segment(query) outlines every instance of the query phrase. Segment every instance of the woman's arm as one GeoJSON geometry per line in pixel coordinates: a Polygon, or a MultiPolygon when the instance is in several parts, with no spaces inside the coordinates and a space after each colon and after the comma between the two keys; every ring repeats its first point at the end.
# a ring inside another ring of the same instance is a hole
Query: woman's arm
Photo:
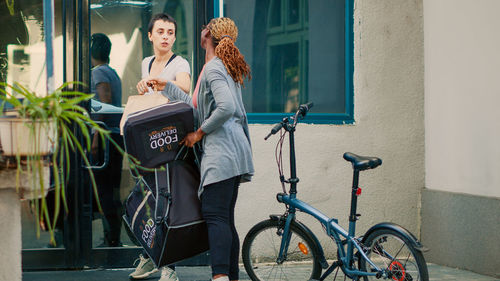
{"type": "Polygon", "coordinates": [[[186,93],[170,81],[166,83],[165,87],[161,93],[162,94],[168,98],[173,101],[182,101],[192,106],[193,107],[192,101],[192,97],[186,93]]]}
{"type": "Polygon", "coordinates": [[[170,81],[165,80],[160,78],[148,78],[145,83],[150,87],[159,91],[171,101],[182,101],[192,106],[192,98],[178,87],[170,81]]]}
{"type": "Polygon", "coordinates": [[[106,82],[101,82],[96,85],[96,93],[99,98],[99,101],[110,104],[112,103],[112,96],[110,83],[106,82]]]}
{"type": "Polygon", "coordinates": [[[189,92],[191,85],[191,79],[189,73],[185,72],[180,72],[176,74],[175,81],[171,81],[172,84],[176,84],[175,85],[186,93],[190,93],[189,92]]]}

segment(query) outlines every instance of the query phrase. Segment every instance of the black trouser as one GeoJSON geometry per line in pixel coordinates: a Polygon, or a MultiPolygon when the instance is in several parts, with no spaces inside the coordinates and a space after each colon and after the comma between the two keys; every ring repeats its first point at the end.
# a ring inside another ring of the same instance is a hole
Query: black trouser
{"type": "Polygon", "coordinates": [[[234,211],[238,193],[238,189],[240,181],[240,175],[229,179],[205,186],[201,198],[202,215],[207,224],[210,250],[209,248],[212,267],[212,275],[223,274],[228,275],[230,280],[239,280],[238,260],[239,256],[239,238],[235,227],[234,216],[234,211]]]}
{"type": "MultiPolygon", "coordinates": [[[[94,174],[98,191],[99,198],[104,215],[103,223],[105,244],[113,247],[120,246],[120,239],[123,207],[120,198],[120,192],[121,176],[123,157],[121,153],[116,149],[114,145],[110,143],[108,148],[109,150],[109,164],[102,170],[94,171],[94,174]]],[[[111,136],[114,141],[123,149],[123,138],[118,134],[113,133],[111,136]]]]}

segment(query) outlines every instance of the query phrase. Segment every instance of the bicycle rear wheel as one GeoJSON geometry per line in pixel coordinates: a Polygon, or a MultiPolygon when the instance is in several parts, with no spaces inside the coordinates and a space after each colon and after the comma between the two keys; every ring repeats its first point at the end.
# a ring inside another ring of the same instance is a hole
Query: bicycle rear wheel
{"type": "Polygon", "coordinates": [[[321,267],[318,258],[318,248],[314,241],[298,227],[293,222],[290,230],[291,236],[286,260],[281,263],[277,263],[282,237],[282,228],[279,221],[273,220],[266,220],[259,223],[252,228],[246,236],[242,248],[242,255],[244,266],[248,274],[253,281],[290,280],[302,280],[319,279],[321,272],[321,267]]]}
{"type": "MultiPolygon", "coordinates": [[[[428,270],[422,253],[416,249],[404,236],[390,229],[380,229],[370,234],[365,240],[364,245],[369,249],[367,255],[380,269],[385,269],[389,272],[390,276],[387,280],[406,281],[429,281],[428,270]]],[[[372,268],[365,259],[361,258],[359,262],[360,269],[368,272],[372,272],[372,268]]],[[[374,276],[364,277],[364,281],[374,280],[378,279],[374,276]]]]}

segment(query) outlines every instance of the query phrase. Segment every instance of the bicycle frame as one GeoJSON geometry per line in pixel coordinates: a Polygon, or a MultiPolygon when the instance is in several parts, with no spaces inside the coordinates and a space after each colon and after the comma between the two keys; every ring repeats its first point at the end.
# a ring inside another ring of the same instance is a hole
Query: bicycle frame
{"type": "Polygon", "coordinates": [[[362,247],[355,237],[355,228],[357,217],[356,211],[357,206],[359,171],[355,170],[353,178],[350,216],[349,217],[349,230],[347,231],[338,224],[338,220],[334,218],[330,218],[317,209],[297,198],[297,184],[299,181],[296,174],[296,165],[294,136],[295,126],[297,122],[297,114],[292,125],[286,120],[282,121],[282,126],[289,134],[290,162],[290,177],[288,180],[280,179],[290,184],[290,194],[280,193],[277,194],[277,200],[287,206],[286,219],[277,263],[285,262],[290,240],[290,227],[295,218],[295,214],[297,210],[309,214],[319,221],[325,228],[328,236],[333,237],[338,248],[340,261],[332,264],[325,272],[320,280],[324,280],[337,266],[341,266],[344,272],[349,275],[360,276],[374,276],[378,275],[387,276],[386,272],[375,265],[366,255],[362,247]],[[354,254],[355,247],[363,258],[374,268],[375,272],[367,272],[358,270],[353,268],[354,254]],[[347,241],[347,252],[345,251],[342,240],[340,236],[344,237],[347,241]]]}
{"type": "MultiPolygon", "coordinates": [[[[358,241],[351,232],[354,232],[354,222],[350,222],[349,233],[345,230],[337,223],[337,219],[333,218],[330,218],[315,208],[304,202],[296,198],[292,195],[288,195],[280,193],[277,196],[279,202],[287,205],[288,216],[287,214],[283,234],[283,238],[281,243],[278,261],[279,263],[287,259],[285,254],[288,249],[290,237],[289,236],[290,225],[295,218],[295,214],[296,210],[306,213],[312,216],[325,226],[326,230],[328,236],[333,237],[339,250],[339,254],[342,265],[345,272],[350,275],[363,276],[375,276],[379,272],[383,273],[383,270],[378,267],[367,257],[358,241]],[[354,269],[350,266],[354,256],[354,248],[356,248],[361,255],[377,272],[370,273],[354,269]],[[341,238],[341,236],[347,239],[347,253],[345,250],[341,238]]],[[[327,275],[322,277],[323,280],[331,271],[327,269],[327,275]]]]}

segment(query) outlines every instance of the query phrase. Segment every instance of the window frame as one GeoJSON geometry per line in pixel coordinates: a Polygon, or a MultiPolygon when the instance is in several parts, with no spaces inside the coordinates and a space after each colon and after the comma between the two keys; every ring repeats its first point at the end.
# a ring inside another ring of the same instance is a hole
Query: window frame
{"type": "MultiPolygon", "coordinates": [[[[345,0],[344,18],[345,22],[344,27],[345,52],[344,56],[345,62],[345,113],[309,113],[302,123],[317,124],[335,124],[339,125],[346,124],[354,124],[354,102],[353,98],[354,92],[353,85],[354,63],[354,45],[353,26],[354,18],[353,14],[354,10],[353,0],[345,0]]],[[[250,124],[273,124],[278,122],[287,116],[291,116],[291,113],[247,113],[248,120],[250,124]]],[[[214,17],[224,16],[222,9],[224,0],[214,0],[214,17]]]]}

